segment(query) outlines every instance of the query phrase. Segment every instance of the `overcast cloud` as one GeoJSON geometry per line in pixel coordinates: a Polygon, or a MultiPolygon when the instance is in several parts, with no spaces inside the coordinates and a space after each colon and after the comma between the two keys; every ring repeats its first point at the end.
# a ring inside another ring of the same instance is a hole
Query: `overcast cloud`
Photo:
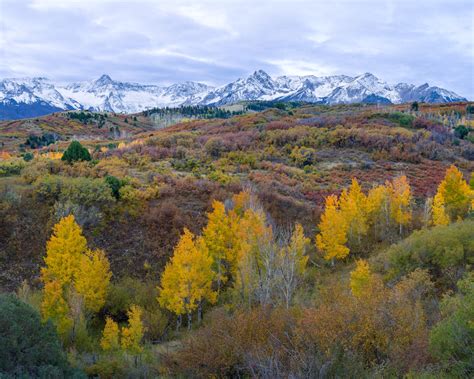
{"type": "Polygon", "coordinates": [[[369,71],[390,83],[404,81],[420,85],[425,82],[447,88],[469,98],[474,99],[474,1],[447,0],[351,1],[277,1],[240,0],[230,1],[150,1],[0,0],[0,77],[43,76],[62,82],[93,79],[106,72],[116,80],[163,84],[192,80],[216,85],[223,84],[261,68],[272,75],[293,74],[331,75],[336,74],[355,75],[369,71]]]}

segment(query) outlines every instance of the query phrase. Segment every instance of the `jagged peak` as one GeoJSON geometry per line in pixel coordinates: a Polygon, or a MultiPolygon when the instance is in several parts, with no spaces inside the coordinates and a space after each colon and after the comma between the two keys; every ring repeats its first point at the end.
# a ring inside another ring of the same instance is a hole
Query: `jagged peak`
{"type": "Polygon", "coordinates": [[[106,74],[102,74],[95,82],[96,84],[101,85],[106,85],[112,83],[114,83],[113,82],[112,78],[108,75],[106,74]]]}
{"type": "Polygon", "coordinates": [[[261,69],[259,69],[255,71],[254,72],[250,77],[259,78],[264,78],[265,80],[272,79],[270,75],[263,70],[261,69]]]}

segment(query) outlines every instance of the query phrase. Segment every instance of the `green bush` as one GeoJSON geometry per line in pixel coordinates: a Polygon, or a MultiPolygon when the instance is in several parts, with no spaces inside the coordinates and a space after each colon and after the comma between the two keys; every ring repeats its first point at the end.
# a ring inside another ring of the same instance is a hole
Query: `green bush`
{"type": "Polygon", "coordinates": [[[445,226],[438,226],[428,229],[417,231],[402,241],[392,246],[383,254],[379,258],[379,264],[387,270],[390,279],[396,279],[408,274],[418,268],[427,269],[440,279],[438,285],[444,285],[451,288],[459,278],[452,275],[454,272],[461,273],[467,265],[474,263],[474,220],[464,220],[445,226]]]}
{"type": "Polygon", "coordinates": [[[105,181],[106,183],[110,188],[112,192],[112,195],[117,199],[121,198],[120,197],[120,188],[124,185],[123,181],[113,176],[109,175],[105,177],[105,181]]]}
{"type": "Polygon", "coordinates": [[[463,125],[458,125],[458,126],[454,128],[454,133],[457,138],[464,139],[469,133],[469,128],[463,125]]]}
{"type": "Polygon", "coordinates": [[[0,161],[0,177],[19,175],[24,167],[25,167],[25,163],[23,160],[17,159],[11,159],[4,161],[0,161]]]}
{"type": "Polygon", "coordinates": [[[444,298],[442,302],[441,307],[443,318],[433,329],[430,334],[430,347],[432,354],[442,362],[444,370],[449,374],[449,377],[472,377],[474,373],[474,274],[472,271],[462,280],[458,282],[459,293],[455,295],[444,298]]]}
{"type": "Polygon", "coordinates": [[[30,152],[28,152],[23,155],[23,157],[24,161],[28,162],[34,159],[34,155],[30,152]]]}
{"type": "Polygon", "coordinates": [[[79,373],[74,374],[67,361],[54,327],[51,323],[42,323],[39,315],[32,307],[21,301],[15,296],[2,294],[0,300],[0,377],[36,377],[47,378],[80,377],[79,373]]]}
{"type": "Polygon", "coordinates": [[[87,148],[83,147],[81,143],[77,141],[73,141],[66,150],[63,155],[61,159],[61,160],[66,161],[70,163],[78,161],[90,161],[91,157],[89,152],[87,148]]]}
{"type": "Polygon", "coordinates": [[[110,187],[103,179],[95,179],[83,177],[73,178],[54,175],[48,175],[36,181],[36,193],[46,199],[64,201],[68,201],[85,206],[100,205],[106,205],[115,201],[110,187]]]}

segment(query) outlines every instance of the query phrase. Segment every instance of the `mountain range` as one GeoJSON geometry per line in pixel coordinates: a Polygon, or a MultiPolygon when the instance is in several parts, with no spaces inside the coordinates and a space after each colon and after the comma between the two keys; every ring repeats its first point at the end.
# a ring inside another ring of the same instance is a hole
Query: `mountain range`
{"type": "Polygon", "coordinates": [[[418,86],[412,84],[402,83],[391,85],[368,72],[354,77],[343,75],[320,77],[311,75],[303,76],[281,76],[273,78],[261,69],[245,78],[240,78],[224,86],[214,87],[195,82],[186,82],[167,86],[147,85],[117,81],[105,74],[96,80],[59,85],[43,77],[0,80],[0,119],[15,119],[33,117],[64,110],[79,110],[102,111],[121,113],[134,113],[157,107],[178,107],[184,105],[226,105],[244,101],[256,100],[301,101],[325,104],[356,103],[357,102],[395,104],[415,101],[433,103],[442,103],[460,101],[466,101],[466,99],[449,90],[426,84],[418,86]]]}

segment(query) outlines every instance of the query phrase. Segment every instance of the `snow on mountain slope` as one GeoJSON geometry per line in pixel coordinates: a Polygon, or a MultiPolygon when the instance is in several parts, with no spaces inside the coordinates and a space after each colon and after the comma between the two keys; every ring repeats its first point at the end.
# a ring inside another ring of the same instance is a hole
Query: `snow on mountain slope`
{"type": "Polygon", "coordinates": [[[0,102],[7,100],[14,101],[18,103],[32,104],[41,101],[46,103],[51,106],[63,109],[73,109],[79,106],[79,105],[71,99],[63,97],[54,86],[54,85],[45,78],[33,78],[7,79],[0,81],[0,102]]]}
{"type": "Polygon", "coordinates": [[[396,85],[390,85],[369,73],[353,77],[342,75],[318,77],[312,75],[302,76],[281,76],[274,79],[261,69],[245,78],[240,78],[235,81],[220,87],[211,87],[201,83],[187,82],[167,86],[147,85],[115,81],[106,74],[93,81],[74,83],[64,86],[57,85],[44,78],[3,79],[0,83],[0,119],[32,117],[61,110],[81,109],[95,111],[106,111],[126,113],[133,113],[156,107],[177,107],[183,105],[221,105],[252,100],[301,101],[329,104],[364,102],[398,103],[415,101],[432,102],[445,102],[462,101],[467,100],[451,91],[437,87],[431,87],[427,84],[416,86],[412,84],[400,83],[396,85]]]}
{"type": "Polygon", "coordinates": [[[58,89],[63,95],[76,101],[81,104],[84,109],[99,111],[108,111],[128,113],[134,113],[155,107],[166,106],[178,106],[184,103],[191,97],[195,96],[200,93],[209,91],[206,85],[199,83],[188,82],[180,84],[175,84],[169,87],[161,87],[154,85],[143,85],[135,83],[129,83],[114,81],[107,75],[103,75],[98,79],[90,82],[74,83],[58,89]]]}
{"type": "Polygon", "coordinates": [[[393,86],[390,86],[385,82],[379,79],[372,74],[366,73],[356,77],[353,80],[343,83],[336,88],[326,97],[326,102],[330,104],[344,103],[361,102],[368,96],[373,95],[390,100],[393,103],[400,103],[401,99],[400,95],[393,86]]]}
{"type": "Polygon", "coordinates": [[[267,73],[262,70],[258,70],[246,78],[240,78],[233,82],[210,91],[199,104],[211,105],[209,104],[217,105],[230,104],[245,100],[271,100],[278,97],[279,86],[267,73]]]}

